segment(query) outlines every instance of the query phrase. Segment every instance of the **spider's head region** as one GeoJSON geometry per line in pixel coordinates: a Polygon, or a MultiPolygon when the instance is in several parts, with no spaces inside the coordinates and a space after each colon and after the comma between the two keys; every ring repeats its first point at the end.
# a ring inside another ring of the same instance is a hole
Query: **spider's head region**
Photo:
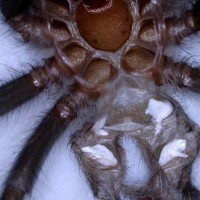
{"type": "Polygon", "coordinates": [[[128,40],[131,34],[132,23],[133,21],[127,3],[123,0],[93,0],[95,1],[89,0],[83,0],[80,4],[78,8],[76,19],[80,34],[93,48],[100,50],[107,51],[111,51],[115,52],[128,40]]]}

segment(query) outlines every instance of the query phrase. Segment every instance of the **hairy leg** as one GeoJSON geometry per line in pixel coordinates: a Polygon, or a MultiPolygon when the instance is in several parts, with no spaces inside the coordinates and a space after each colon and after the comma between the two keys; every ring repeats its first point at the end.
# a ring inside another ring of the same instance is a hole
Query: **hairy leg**
{"type": "MultiPolygon", "coordinates": [[[[88,90],[82,85],[75,83],[71,88],[70,94],[62,97],[58,101],[50,112],[46,116],[42,121],[28,140],[24,148],[20,154],[9,175],[7,180],[5,189],[1,200],[10,200],[15,199],[19,196],[19,200],[22,200],[24,195],[25,194],[31,191],[32,187],[37,176],[40,168],[44,161],[48,153],[56,141],[63,133],[77,114],[77,110],[88,107],[94,105],[96,101],[101,95],[100,91],[93,91],[88,90]]],[[[110,81],[111,78],[113,78],[113,72],[112,67],[113,67],[110,63],[103,60],[98,60],[88,66],[86,71],[83,76],[85,81],[89,82],[98,86],[103,85],[110,81]],[[97,76],[93,73],[94,63],[97,68],[97,72],[104,72],[104,76],[97,76]]],[[[94,119],[94,115],[93,118],[90,118],[89,123],[94,119]]]]}
{"type": "Polygon", "coordinates": [[[184,63],[174,63],[174,61],[166,56],[161,59],[159,64],[155,58],[155,53],[150,50],[147,49],[142,47],[133,47],[127,52],[122,60],[122,66],[123,68],[128,74],[133,73],[133,77],[135,72],[137,73],[137,72],[142,75],[144,79],[148,78],[149,80],[153,80],[157,86],[170,85],[195,92],[200,93],[200,69],[190,67],[188,64],[184,63]],[[134,64],[133,60],[138,62],[134,64]]]}
{"type": "MultiPolygon", "coordinates": [[[[47,87],[51,84],[57,84],[62,86],[64,82],[66,83],[69,79],[73,78],[69,72],[68,72],[66,67],[59,63],[59,58],[52,57],[46,60],[43,67],[34,68],[31,72],[16,79],[0,87],[0,116],[10,111],[26,102],[36,96],[40,93],[47,87]]],[[[85,64],[89,58],[88,54],[84,48],[77,44],[70,44],[64,48],[64,54],[67,58],[71,64],[72,68],[76,69],[77,68],[85,64]]]]}
{"type": "Polygon", "coordinates": [[[59,73],[53,65],[49,65],[47,61],[44,66],[33,69],[31,72],[16,79],[0,87],[0,115],[3,115],[14,109],[19,106],[28,101],[39,94],[40,93],[47,87],[48,83],[61,83],[61,78],[57,77],[59,73]]]}
{"type": "Polygon", "coordinates": [[[20,154],[9,175],[6,182],[6,186],[3,194],[0,200],[7,200],[18,199],[22,200],[24,195],[25,194],[31,191],[32,187],[37,176],[41,166],[43,163],[46,156],[51,148],[55,142],[64,131],[70,123],[76,116],[76,112],[71,104],[71,97],[64,97],[58,101],[58,102],[50,112],[44,118],[40,124],[36,129],[32,135],[28,140],[24,148],[20,154]]]}

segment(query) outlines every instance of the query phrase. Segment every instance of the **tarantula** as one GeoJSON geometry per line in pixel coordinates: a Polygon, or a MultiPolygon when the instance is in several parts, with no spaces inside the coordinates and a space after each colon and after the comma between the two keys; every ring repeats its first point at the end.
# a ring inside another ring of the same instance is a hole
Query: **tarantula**
{"type": "Polygon", "coordinates": [[[53,56],[45,61],[43,66],[35,67],[28,73],[0,87],[0,115],[4,115],[38,95],[48,87],[55,85],[62,87],[63,94],[52,108],[46,115],[26,143],[13,166],[7,178],[1,200],[23,200],[25,194],[30,193],[44,160],[54,144],[62,134],[74,124],[81,115],[87,115],[77,126],[77,130],[72,133],[70,143],[79,163],[96,198],[109,200],[114,199],[199,199],[198,192],[190,182],[190,169],[198,150],[199,128],[187,118],[177,102],[166,94],[163,85],[170,85],[199,93],[199,69],[190,68],[186,63],[175,63],[169,58],[164,55],[164,49],[172,44],[178,44],[185,37],[200,30],[200,1],[189,1],[193,6],[190,11],[186,11],[182,8],[185,2],[175,4],[171,2],[151,0],[30,0],[10,0],[6,1],[0,0],[1,9],[6,21],[14,31],[20,33],[25,41],[29,41],[53,48],[55,52],[53,56]],[[128,159],[132,153],[131,147],[135,144],[139,146],[149,174],[148,181],[144,183],[135,183],[132,179],[132,164],[128,159]],[[156,102],[169,105],[166,113],[161,115],[162,121],[152,121],[150,104],[156,102]],[[173,157],[163,157],[167,148],[178,149],[173,157]],[[180,8],[181,16],[167,11],[180,8]],[[95,151],[102,151],[107,154],[108,158],[95,154],[95,151]]]}

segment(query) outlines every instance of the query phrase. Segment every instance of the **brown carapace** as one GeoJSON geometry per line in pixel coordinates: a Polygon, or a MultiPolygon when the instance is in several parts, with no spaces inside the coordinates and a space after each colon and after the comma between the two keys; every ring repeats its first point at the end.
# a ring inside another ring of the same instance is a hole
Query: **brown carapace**
{"type": "Polygon", "coordinates": [[[190,170],[198,150],[198,129],[185,115],[176,101],[166,95],[160,86],[169,85],[200,93],[200,70],[192,68],[185,63],[175,63],[163,53],[165,48],[173,44],[179,44],[184,37],[194,33],[200,29],[200,1],[187,1],[192,4],[192,9],[184,12],[180,9],[181,17],[176,13],[168,15],[171,10],[182,8],[176,5],[185,4],[186,0],[180,1],[173,5],[162,0],[43,0],[0,0],[1,9],[6,21],[14,31],[19,32],[25,41],[31,41],[45,47],[53,47],[55,54],[45,61],[43,66],[36,67],[29,73],[18,78],[0,87],[0,115],[4,115],[33,98],[52,85],[58,85],[63,88],[64,94],[46,115],[26,143],[13,166],[7,178],[1,200],[23,200],[25,194],[30,193],[42,165],[48,153],[56,141],[79,115],[82,110],[93,108],[84,121],[80,130],[72,134],[71,144],[80,166],[84,172],[95,198],[103,200],[120,200],[124,199],[155,200],[161,199],[166,200],[198,199],[198,192],[190,182],[190,170]],[[149,171],[149,180],[141,186],[127,181],[131,171],[127,160],[131,151],[126,142],[131,146],[135,141],[139,147],[149,171]],[[155,128],[149,116],[145,114],[148,102],[152,98],[162,101],[166,98],[173,104],[174,112],[165,119],[162,131],[155,132],[155,128]],[[189,157],[174,159],[162,165],[159,160],[163,147],[175,138],[192,145],[186,146],[186,153],[189,157]],[[109,164],[101,163],[88,149],[93,147],[106,149],[114,158],[109,164]],[[98,131],[107,130],[106,134],[98,134],[94,126],[103,116],[108,116],[104,124],[98,131]],[[128,100],[121,104],[117,104],[119,95],[120,99],[129,96],[128,100]],[[64,87],[67,83],[70,87],[69,91],[64,87]]]}

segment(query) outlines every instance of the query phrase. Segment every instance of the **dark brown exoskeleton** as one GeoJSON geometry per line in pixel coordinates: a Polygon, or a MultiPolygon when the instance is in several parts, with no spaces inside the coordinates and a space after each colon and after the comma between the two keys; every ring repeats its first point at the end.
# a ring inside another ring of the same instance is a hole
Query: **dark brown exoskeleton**
{"type": "MultiPolygon", "coordinates": [[[[150,98],[162,99],[168,95],[157,92],[157,86],[169,85],[194,91],[200,93],[200,70],[191,68],[186,64],[175,63],[163,54],[166,47],[179,42],[185,37],[196,32],[200,29],[200,1],[186,1],[192,4],[192,10],[181,12],[181,16],[169,14],[167,8],[172,10],[177,8],[179,4],[169,5],[165,1],[147,0],[31,0],[0,0],[0,6],[6,22],[27,41],[31,41],[43,46],[52,47],[55,51],[54,56],[46,60],[43,66],[36,67],[29,73],[18,78],[0,87],[0,115],[6,114],[36,96],[47,88],[53,85],[63,86],[64,94],[47,114],[28,140],[13,166],[7,178],[1,200],[23,200],[24,195],[31,192],[41,166],[53,145],[69,126],[74,123],[82,111],[92,108],[92,112],[82,123],[79,130],[72,134],[71,144],[79,163],[85,174],[93,192],[94,197],[105,200],[124,199],[162,199],[167,200],[198,199],[198,191],[190,184],[190,168],[198,152],[198,128],[188,120],[184,113],[179,107],[178,103],[171,99],[175,111],[165,118],[163,122],[163,128],[156,132],[150,117],[144,113],[150,98]],[[147,182],[139,185],[130,181],[132,167],[128,162],[133,144],[138,143],[150,174],[147,182]],[[165,145],[175,140],[186,143],[185,154],[181,157],[163,162],[159,162],[165,145]],[[125,96],[130,92],[125,90],[131,86],[133,90],[133,95],[129,97],[135,101],[128,103],[129,109],[117,104],[117,92],[125,96]],[[103,126],[97,130],[107,129],[104,135],[95,133],[94,128],[99,119],[108,114],[103,126]],[[105,151],[113,159],[102,162],[98,154],[91,153],[93,149],[105,151]],[[69,91],[64,88],[65,84],[69,85],[69,91]],[[179,176],[175,176],[178,170],[180,172],[179,176]],[[119,123],[124,124],[125,130],[119,123]]],[[[182,4],[187,2],[182,0],[182,4]]]]}

